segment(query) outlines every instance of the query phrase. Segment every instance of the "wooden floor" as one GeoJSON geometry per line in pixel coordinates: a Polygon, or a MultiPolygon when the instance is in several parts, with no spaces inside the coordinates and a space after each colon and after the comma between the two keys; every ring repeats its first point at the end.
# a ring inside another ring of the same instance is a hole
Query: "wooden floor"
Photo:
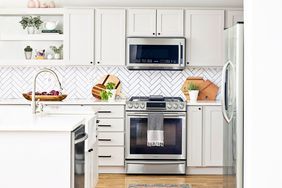
{"type": "Polygon", "coordinates": [[[190,176],[166,176],[138,175],[139,176],[133,175],[132,175],[110,174],[100,174],[99,177],[99,181],[96,187],[97,188],[127,188],[129,184],[191,184],[193,188],[222,188],[223,186],[223,180],[222,176],[200,176],[196,175],[190,176]]]}

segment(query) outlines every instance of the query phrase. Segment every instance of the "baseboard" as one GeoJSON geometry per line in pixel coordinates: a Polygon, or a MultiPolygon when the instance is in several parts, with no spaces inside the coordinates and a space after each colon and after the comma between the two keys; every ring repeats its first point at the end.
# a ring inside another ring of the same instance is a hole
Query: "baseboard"
{"type": "Polygon", "coordinates": [[[186,172],[187,175],[222,175],[223,173],[223,168],[221,167],[187,167],[186,172]]]}
{"type": "Polygon", "coordinates": [[[107,167],[109,166],[102,166],[100,167],[99,168],[99,173],[103,174],[104,173],[113,173],[113,174],[117,173],[121,174],[125,174],[125,168],[124,166],[120,166],[116,167],[111,166],[107,167]]]}

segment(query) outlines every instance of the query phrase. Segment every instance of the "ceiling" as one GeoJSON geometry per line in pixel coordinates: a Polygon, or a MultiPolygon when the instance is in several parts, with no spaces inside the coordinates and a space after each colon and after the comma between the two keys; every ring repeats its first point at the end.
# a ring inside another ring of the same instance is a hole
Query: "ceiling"
{"type": "MultiPolygon", "coordinates": [[[[184,6],[189,7],[227,7],[242,8],[243,6],[243,0],[53,0],[60,6],[142,6],[144,7],[149,6],[170,7],[168,6],[176,7],[180,7],[184,6]]],[[[27,3],[28,0],[0,0],[0,7],[25,7],[27,3]]],[[[47,0],[41,0],[41,2],[45,2],[47,0]]]]}

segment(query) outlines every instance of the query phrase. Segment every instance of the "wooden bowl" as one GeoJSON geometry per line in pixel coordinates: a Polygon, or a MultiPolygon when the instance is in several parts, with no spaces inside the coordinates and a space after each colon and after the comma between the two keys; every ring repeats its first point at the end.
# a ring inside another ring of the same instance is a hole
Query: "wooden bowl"
{"type": "MultiPolygon", "coordinates": [[[[39,99],[41,101],[60,101],[64,100],[67,96],[68,95],[56,95],[58,96],[52,95],[36,95],[35,98],[37,100],[39,99]]],[[[24,98],[30,101],[32,101],[32,95],[31,95],[24,93],[22,94],[24,98]]]]}

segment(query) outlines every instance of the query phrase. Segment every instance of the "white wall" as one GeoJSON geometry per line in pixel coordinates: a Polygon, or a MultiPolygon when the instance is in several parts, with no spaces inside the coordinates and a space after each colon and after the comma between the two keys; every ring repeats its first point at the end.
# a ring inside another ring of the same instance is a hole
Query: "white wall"
{"type": "MultiPolygon", "coordinates": [[[[243,4],[243,0],[52,0],[54,1],[60,6],[93,6],[97,5],[106,6],[186,6],[213,7],[239,7],[241,8],[243,4]]],[[[0,0],[0,7],[22,7],[26,6],[28,0],[0,0]]],[[[39,0],[42,2],[47,2],[51,0],[49,0],[39,0]]]]}
{"type": "Polygon", "coordinates": [[[281,110],[282,104],[281,96],[282,92],[281,82],[282,64],[281,58],[282,50],[282,21],[281,23],[282,13],[281,9],[282,5],[282,0],[245,0],[245,26],[246,30],[245,37],[246,41],[245,50],[245,89],[246,93],[245,98],[245,188],[269,188],[282,187],[282,122],[281,120],[282,114],[281,110]]]}

